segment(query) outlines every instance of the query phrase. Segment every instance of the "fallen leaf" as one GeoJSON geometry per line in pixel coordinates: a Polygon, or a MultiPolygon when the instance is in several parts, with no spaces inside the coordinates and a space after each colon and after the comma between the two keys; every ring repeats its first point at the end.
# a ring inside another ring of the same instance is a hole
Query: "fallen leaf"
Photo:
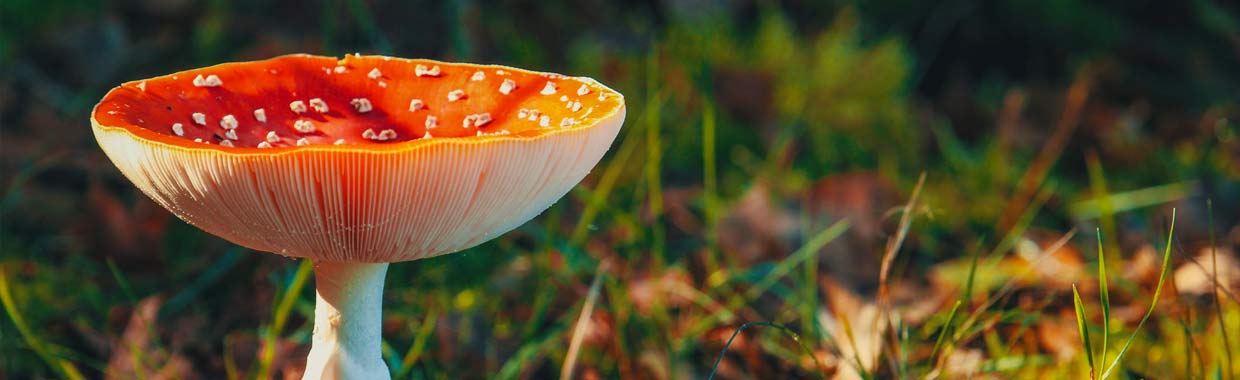
{"type": "Polygon", "coordinates": [[[188,358],[167,348],[160,342],[158,334],[159,330],[155,323],[155,318],[163,300],[158,297],[149,297],[140,301],[134,310],[120,338],[114,345],[105,371],[105,378],[110,380],[133,379],[138,378],[156,380],[187,379],[197,379],[196,371],[188,358]]]}
{"type": "Polygon", "coordinates": [[[773,201],[770,186],[764,182],[757,182],[733,205],[726,216],[720,221],[718,235],[719,246],[724,253],[733,257],[741,268],[746,268],[756,263],[786,256],[799,232],[797,218],[790,211],[773,201]]]}
{"type": "Polygon", "coordinates": [[[841,220],[847,220],[849,228],[844,235],[822,248],[819,253],[821,269],[851,290],[876,289],[878,282],[881,256],[874,253],[881,252],[887,235],[884,223],[889,212],[901,204],[900,196],[894,185],[874,172],[849,172],[829,176],[814,183],[802,200],[811,231],[819,231],[841,220]]]}
{"type": "Polygon", "coordinates": [[[820,284],[827,299],[827,308],[820,309],[817,316],[818,321],[833,339],[842,361],[847,364],[840,367],[833,379],[840,380],[860,380],[866,378],[862,373],[873,373],[878,363],[879,356],[883,348],[882,336],[887,326],[882,320],[880,310],[872,298],[864,299],[827,278],[820,284]]]}
{"type": "Polygon", "coordinates": [[[1227,248],[1216,248],[1212,254],[1210,247],[1204,247],[1195,258],[1182,264],[1174,271],[1174,280],[1179,293],[1183,294],[1200,295],[1208,294],[1219,286],[1234,292],[1240,282],[1240,263],[1236,259],[1233,252],[1227,248]],[[1214,282],[1217,273],[1217,284],[1214,282]]]}

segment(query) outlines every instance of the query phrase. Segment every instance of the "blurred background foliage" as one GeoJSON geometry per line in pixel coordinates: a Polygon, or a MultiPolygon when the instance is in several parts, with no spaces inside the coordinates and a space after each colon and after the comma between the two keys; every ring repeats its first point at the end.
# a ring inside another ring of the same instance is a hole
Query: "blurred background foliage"
{"type": "Polygon", "coordinates": [[[1089,372],[1072,316],[1071,284],[1092,301],[1098,298],[1095,229],[1102,232],[1115,304],[1105,327],[1093,301],[1088,326],[1126,337],[1150,302],[1172,207],[1178,211],[1172,249],[1173,281],[1116,378],[1233,378],[1240,374],[1230,357],[1240,354],[1240,267],[1233,253],[1240,242],[1240,6],[1225,1],[893,0],[414,1],[0,0],[0,297],[7,315],[0,324],[0,379],[85,378],[299,378],[311,327],[313,288],[307,264],[239,248],[185,225],[135,191],[98,150],[89,129],[89,111],[105,92],[121,82],[229,61],[260,59],[293,52],[335,55],[354,52],[501,64],[596,78],[627,95],[629,118],[613,149],[585,183],[549,211],[515,232],[463,253],[391,267],[385,300],[384,354],[397,379],[554,379],[570,367],[579,379],[705,379],[731,332],[746,321],[774,321],[799,333],[812,356],[771,329],[745,330],[719,365],[720,379],[873,378],[1085,378],[1089,372]],[[880,292],[880,258],[896,246],[889,289],[880,292]],[[593,277],[602,276],[599,303],[583,310],[593,277]],[[576,363],[565,363],[570,337],[585,334],[576,363]],[[875,322],[885,309],[893,321],[887,328],[875,322]],[[903,244],[887,245],[904,230],[903,244]]]}

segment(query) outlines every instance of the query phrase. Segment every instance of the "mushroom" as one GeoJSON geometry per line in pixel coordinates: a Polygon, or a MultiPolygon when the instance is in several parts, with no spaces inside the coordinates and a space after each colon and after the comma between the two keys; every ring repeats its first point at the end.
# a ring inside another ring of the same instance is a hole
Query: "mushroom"
{"type": "Polygon", "coordinates": [[[494,238],[530,220],[568,192],[592,169],[616,138],[626,113],[622,95],[592,80],[533,72],[515,68],[353,55],[340,59],[307,55],[290,55],[260,61],[223,64],[124,84],[108,92],[92,113],[92,128],[99,145],[113,163],[141,191],[191,225],[245,247],[314,261],[317,292],[313,338],[304,379],[390,379],[380,353],[381,304],[384,278],[389,264],[458,252],[494,238]],[[580,88],[611,94],[602,100],[593,96],[573,98],[594,110],[590,115],[564,108],[556,97],[539,94],[546,87],[580,88]],[[359,112],[307,112],[306,101],[315,104],[354,104],[359,112]],[[227,117],[227,139],[220,128],[169,128],[178,125],[197,125],[227,117]],[[220,85],[200,86],[188,79],[200,76],[220,85]],[[471,95],[447,102],[451,90],[461,90],[471,95]],[[388,87],[374,86],[376,75],[398,85],[388,87]],[[517,118],[525,110],[541,110],[537,117],[517,118]],[[227,116],[254,112],[257,121],[227,116]],[[502,75],[475,75],[490,70],[502,75]],[[566,127],[545,128],[550,123],[566,127]]]}

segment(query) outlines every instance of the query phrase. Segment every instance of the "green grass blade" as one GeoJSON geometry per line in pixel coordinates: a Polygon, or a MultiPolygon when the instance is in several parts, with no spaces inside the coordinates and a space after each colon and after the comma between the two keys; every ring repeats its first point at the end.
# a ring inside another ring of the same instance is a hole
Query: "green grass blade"
{"type": "Polygon", "coordinates": [[[937,355],[944,343],[946,338],[949,334],[955,317],[962,303],[959,299],[958,299],[950,310],[948,314],[947,320],[944,324],[936,341],[930,357],[936,361],[940,360],[937,355]]]}
{"type": "Polygon", "coordinates": [[[414,337],[414,341],[401,360],[401,366],[397,371],[393,378],[404,378],[413,370],[413,364],[417,362],[425,352],[425,349],[432,332],[438,321],[438,309],[432,308],[427,314],[422,323],[419,325],[414,337]]]}
{"type": "Polygon", "coordinates": [[[1102,347],[1099,362],[1106,362],[1109,340],[1110,302],[1108,286],[1107,268],[1100,229],[1096,229],[1096,235],[1098,247],[1098,272],[1099,294],[1102,310],[1102,347]]]}
{"type": "MultiPolygon", "coordinates": [[[[581,211],[579,220],[570,236],[571,245],[579,246],[585,241],[590,227],[599,213],[606,207],[606,201],[615,187],[618,180],[639,145],[639,141],[645,141],[637,133],[646,123],[635,123],[625,135],[614,157],[612,157],[607,167],[603,169],[596,185],[587,198],[585,208],[581,211]]],[[[583,186],[577,186],[577,190],[584,190],[583,186]]],[[[659,104],[652,100],[650,104],[659,104]]],[[[660,98],[656,93],[653,98],[660,98]]]]}
{"type": "Polygon", "coordinates": [[[265,342],[260,362],[259,375],[255,378],[262,379],[269,378],[270,371],[274,360],[274,350],[276,338],[283,329],[294,304],[298,298],[308,278],[313,272],[313,261],[308,259],[303,259],[299,265],[293,279],[281,297],[273,314],[273,320],[264,337],[265,342]]]}
{"type": "Polygon", "coordinates": [[[785,277],[796,266],[810,257],[816,255],[821,248],[843,234],[850,226],[847,220],[840,220],[812,237],[808,242],[777,265],[749,290],[746,294],[749,299],[754,299],[772,286],[781,278],[785,277]]]}
{"type": "Polygon", "coordinates": [[[974,252],[970,261],[970,266],[963,294],[961,301],[971,303],[972,300],[977,269],[981,253],[983,243],[979,242],[978,247],[974,252]]]}
{"type": "Polygon", "coordinates": [[[1176,210],[1172,208],[1172,216],[1165,249],[1161,265],[1159,279],[1150,306],[1138,324],[1133,334],[1129,337],[1113,362],[1109,365],[1100,378],[1101,380],[1105,380],[1109,376],[1122,360],[1141,329],[1153,313],[1160,297],[1170,267],[1169,262],[1171,254],[1172,241],[1174,234],[1176,214],[1176,210]]]}
{"type": "Polygon", "coordinates": [[[708,101],[703,105],[702,128],[702,149],[703,175],[703,208],[704,214],[707,251],[704,258],[707,273],[712,275],[718,268],[717,258],[718,252],[718,230],[717,221],[721,211],[718,200],[719,198],[716,179],[717,172],[716,161],[716,120],[714,104],[708,101]]]}
{"type": "Polygon", "coordinates": [[[1094,355],[1087,325],[1084,306],[1079,293],[1075,284],[1072,287],[1076,319],[1078,329],[1086,359],[1090,369],[1091,379],[1095,371],[1094,355]]]}
{"type": "Polygon", "coordinates": [[[786,327],[769,322],[762,321],[760,322],[748,322],[741,325],[736,329],[726,343],[713,366],[707,380],[713,380],[720,364],[734,340],[743,330],[752,326],[762,326],[774,328],[779,331],[785,334],[798,343],[806,355],[810,356],[818,368],[822,371],[821,374],[825,379],[827,372],[826,367],[821,363],[811,349],[801,340],[799,335],[786,327]]]}
{"type": "Polygon", "coordinates": [[[138,300],[129,283],[115,263],[115,260],[111,257],[106,258],[106,264],[113,278],[117,283],[118,286],[132,306],[137,304],[138,300]]]}
{"type": "Polygon", "coordinates": [[[44,362],[60,376],[71,379],[83,379],[84,377],[73,364],[66,360],[54,356],[49,349],[30,328],[28,324],[17,308],[10,289],[6,270],[0,266],[0,301],[19,333],[30,347],[44,362]]]}

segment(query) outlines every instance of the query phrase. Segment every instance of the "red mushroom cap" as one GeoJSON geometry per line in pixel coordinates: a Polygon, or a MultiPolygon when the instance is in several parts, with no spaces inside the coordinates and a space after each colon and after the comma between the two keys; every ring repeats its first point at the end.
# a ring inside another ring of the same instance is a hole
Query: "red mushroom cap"
{"type": "Polygon", "coordinates": [[[223,64],[124,84],[110,91],[92,112],[92,126],[99,144],[116,166],[142,191],[188,223],[243,246],[284,255],[338,261],[369,262],[407,261],[455,252],[494,238],[539,214],[579,182],[599,160],[616,137],[626,113],[622,95],[592,80],[506,67],[369,56],[324,57],[293,54],[262,61],[223,64]]]}

